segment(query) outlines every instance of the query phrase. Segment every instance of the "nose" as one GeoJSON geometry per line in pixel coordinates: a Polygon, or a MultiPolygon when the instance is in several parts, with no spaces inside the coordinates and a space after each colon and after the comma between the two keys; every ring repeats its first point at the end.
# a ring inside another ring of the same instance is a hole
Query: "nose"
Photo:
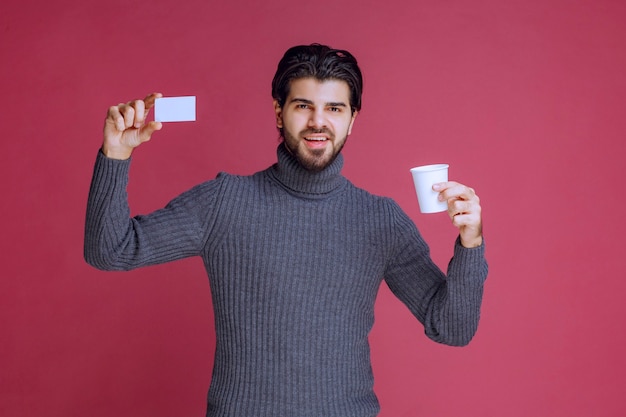
{"type": "Polygon", "coordinates": [[[320,129],[326,127],[326,120],[324,116],[324,108],[316,107],[310,114],[308,122],[308,128],[320,129]]]}

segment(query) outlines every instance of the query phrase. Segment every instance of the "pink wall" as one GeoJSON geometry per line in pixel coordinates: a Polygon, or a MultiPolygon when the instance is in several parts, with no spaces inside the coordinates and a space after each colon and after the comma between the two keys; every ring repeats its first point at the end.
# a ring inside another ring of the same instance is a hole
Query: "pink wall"
{"type": "Polygon", "coordinates": [[[365,73],[364,107],[347,147],[345,173],[355,184],[396,199],[413,218],[430,243],[435,259],[444,267],[451,253],[454,231],[443,215],[419,215],[408,169],[414,165],[443,161],[451,163],[451,176],[475,187],[482,198],[490,269],[481,325],[473,343],[463,350],[430,343],[408,311],[383,288],[377,306],[377,321],[371,338],[377,390],[383,407],[382,417],[423,416],[625,416],[626,275],[624,271],[624,204],[626,105],[626,3],[617,0],[555,1],[324,1],[300,3],[280,0],[215,2],[158,0],[150,2],[64,0],[8,3],[0,7],[0,68],[2,272],[0,287],[0,416],[202,416],[214,345],[208,283],[199,258],[127,273],[101,273],[82,261],[82,235],[86,195],[107,106],[158,90],[168,95],[197,95],[198,122],[168,125],[135,155],[129,192],[134,213],[152,211],[183,190],[222,171],[249,174],[274,162],[276,141],[269,86],[278,59],[289,45],[319,41],[354,51],[365,73]]]}

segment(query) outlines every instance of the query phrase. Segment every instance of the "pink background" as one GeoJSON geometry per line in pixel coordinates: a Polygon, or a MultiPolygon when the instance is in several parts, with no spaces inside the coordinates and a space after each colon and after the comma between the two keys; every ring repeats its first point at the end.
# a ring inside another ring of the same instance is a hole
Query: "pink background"
{"type": "Polygon", "coordinates": [[[436,261],[445,268],[456,232],[443,215],[419,215],[409,169],[414,165],[449,162],[451,177],[475,187],[482,200],[490,271],[479,332],[469,347],[461,349],[437,345],[427,340],[420,325],[383,285],[377,306],[377,319],[371,338],[376,385],[384,417],[442,416],[626,416],[625,377],[626,274],[624,270],[626,85],[626,5],[622,0],[332,1],[155,1],[150,2],[62,0],[5,2],[0,7],[1,233],[2,275],[0,286],[0,416],[203,416],[215,344],[208,281],[198,258],[126,273],[104,273],[87,266],[82,259],[83,221],[88,187],[107,107],[158,90],[169,96],[197,95],[198,122],[168,125],[135,154],[129,190],[133,213],[144,213],[158,208],[180,192],[222,171],[247,175],[274,162],[277,142],[269,85],[280,55],[293,44],[319,42],[353,51],[365,74],[364,106],[345,150],[345,176],[371,192],[391,196],[412,216],[430,244],[436,261]]]}

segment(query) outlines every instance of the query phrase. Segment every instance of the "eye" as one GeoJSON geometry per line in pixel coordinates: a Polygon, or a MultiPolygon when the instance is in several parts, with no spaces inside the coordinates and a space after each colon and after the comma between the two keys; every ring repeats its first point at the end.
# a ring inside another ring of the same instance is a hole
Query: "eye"
{"type": "Polygon", "coordinates": [[[296,107],[298,109],[308,109],[309,107],[309,105],[307,104],[299,103],[301,104],[297,104],[296,107]]]}
{"type": "Polygon", "coordinates": [[[341,108],[339,107],[331,107],[328,109],[332,112],[340,112],[341,110],[341,108]]]}

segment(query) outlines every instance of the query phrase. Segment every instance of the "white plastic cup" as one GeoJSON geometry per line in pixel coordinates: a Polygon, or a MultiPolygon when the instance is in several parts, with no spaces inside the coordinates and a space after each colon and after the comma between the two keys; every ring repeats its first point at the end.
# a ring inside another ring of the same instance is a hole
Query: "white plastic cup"
{"type": "Polygon", "coordinates": [[[431,165],[421,166],[410,169],[413,179],[421,213],[435,213],[447,210],[447,201],[439,201],[438,198],[439,193],[433,190],[432,186],[437,183],[448,181],[448,164],[435,164],[431,165]]]}

